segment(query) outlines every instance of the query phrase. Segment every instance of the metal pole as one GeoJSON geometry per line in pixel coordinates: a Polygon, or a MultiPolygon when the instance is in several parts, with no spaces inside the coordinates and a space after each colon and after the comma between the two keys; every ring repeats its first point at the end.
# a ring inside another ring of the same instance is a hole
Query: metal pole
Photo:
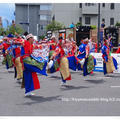
{"type": "Polygon", "coordinates": [[[7,27],[8,29],[9,23],[8,18],[7,20],[6,18],[7,27]]]}
{"type": "Polygon", "coordinates": [[[98,3],[98,31],[97,35],[98,43],[98,53],[100,49],[99,49],[100,37],[100,3],[98,3]]]}
{"type": "Polygon", "coordinates": [[[38,23],[37,25],[37,41],[38,39],[38,23]]]}
{"type": "Polygon", "coordinates": [[[28,4],[28,34],[29,32],[29,2],[28,4]]]}

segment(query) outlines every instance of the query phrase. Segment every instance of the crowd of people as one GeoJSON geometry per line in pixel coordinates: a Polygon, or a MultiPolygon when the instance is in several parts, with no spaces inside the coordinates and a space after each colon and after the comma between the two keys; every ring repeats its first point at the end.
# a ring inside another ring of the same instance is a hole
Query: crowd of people
{"type": "MultiPolygon", "coordinates": [[[[4,57],[4,61],[7,69],[14,67],[15,75],[15,79],[16,77],[17,81],[21,81],[22,80],[21,84],[21,88],[25,88],[25,96],[29,96],[33,95],[32,91],[38,89],[40,89],[40,83],[38,78],[37,73],[47,76],[47,74],[51,74],[55,72],[59,71],[61,76],[61,86],[65,87],[64,86],[68,83],[67,82],[71,80],[71,76],[70,69],[75,71],[78,70],[83,71],[83,76],[86,76],[93,73],[94,68],[96,64],[96,59],[89,53],[93,52],[97,53],[97,45],[94,40],[86,38],[82,39],[81,42],[80,46],[77,46],[75,41],[74,40],[66,39],[64,40],[62,36],[59,36],[59,38],[57,38],[53,35],[50,40],[45,39],[41,41],[35,41],[33,35],[28,33],[23,36],[22,37],[17,34],[14,36],[10,34],[2,39],[0,45],[0,50],[2,50],[2,53],[4,57]]],[[[104,43],[101,47],[102,56],[103,60],[103,64],[104,74],[111,73],[116,69],[117,69],[117,61],[111,56],[110,51],[110,39],[106,40],[104,37],[104,43]]],[[[117,52],[118,54],[120,50],[118,48],[117,52]]]]}

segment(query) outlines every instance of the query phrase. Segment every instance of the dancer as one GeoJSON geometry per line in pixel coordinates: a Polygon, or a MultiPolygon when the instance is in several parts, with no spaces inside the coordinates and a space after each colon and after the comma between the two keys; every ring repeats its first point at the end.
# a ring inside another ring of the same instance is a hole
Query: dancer
{"type": "Polygon", "coordinates": [[[90,52],[89,46],[88,43],[89,41],[87,37],[86,39],[82,40],[82,43],[79,47],[79,52],[77,57],[80,64],[78,64],[78,70],[83,70],[83,75],[85,76],[91,73],[94,69],[95,64],[93,56],[89,54],[90,52]]]}
{"type": "Polygon", "coordinates": [[[102,48],[102,52],[103,64],[104,75],[106,75],[108,73],[113,73],[114,70],[117,69],[117,61],[112,57],[110,53],[108,40],[104,39],[104,44],[102,48]]]}
{"type": "Polygon", "coordinates": [[[40,89],[40,85],[37,74],[36,73],[36,72],[41,74],[43,75],[47,75],[46,72],[46,67],[47,63],[42,63],[35,61],[37,60],[32,59],[31,55],[33,51],[34,47],[33,44],[34,38],[32,37],[35,37],[31,34],[29,34],[25,37],[28,39],[24,42],[23,48],[25,49],[21,52],[23,53],[21,59],[23,63],[24,67],[23,74],[23,81],[24,85],[23,83],[22,86],[23,88],[23,84],[25,88],[25,96],[30,96],[34,94],[31,91],[38,89],[40,89]]]}
{"type": "MultiPolygon", "coordinates": [[[[7,55],[5,51],[10,47],[10,38],[6,37],[4,37],[3,40],[3,45],[2,43],[3,49],[3,54],[6,67],[6,69],[8,69],[12,67],[13,67],[12,56],[13,55],[8,54],[7,55]]],[[[10,36],[10,35],[9,34],[9,36],[10,36]]]]}
{"type": "Polygon", "coordinates": [[[55,36],[52,36],[51,39],[48,44],[50,45],[50,47],[49,58],[50,60],[50,58],[53,54],[55,51],[57,44],[57,42],[55,36]]]}
{"type": "Polygon", "coordinates": [[[62,40],[63,42],[63,38],[61,37],[59,37],[59,42],[55,50],[55,54],[54,52],[53,57],[52,55],[50,59],[53,60],[57,59],[58,65],[59,63],[59,68],[62,80],[61,86],[62,84],[62,86],[66,85],[66,81],[71,80],[71,75],[69,71],[69,65],[67,57],[65,57],[65,53],[62,47],[63,43],[62,40]]]}
{"type": "Polygon", "coordinates": [[[17,80],[21,80],[23,77],[23,71],[22,64],[20,60],[21,54],[22,44],[24,43],[24,39],[20,38],[14,38],[14,40],[13,40],[11,45],[6,51],[6,52],[10,52],[11,50],[12,54],[12,58],[14,65],[15,74],[15,78],[17,78],[17,80]]]}

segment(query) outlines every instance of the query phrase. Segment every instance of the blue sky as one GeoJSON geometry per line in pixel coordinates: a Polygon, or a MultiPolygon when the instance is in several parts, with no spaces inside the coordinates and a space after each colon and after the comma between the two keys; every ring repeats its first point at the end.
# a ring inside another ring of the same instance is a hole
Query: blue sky
{"type": "Polygon", "coordinates": [[[3,27],[6,27],[7,25],[6,19],[7,20],[9,21],[9,24],[11,24],[12,20],[15,20],[14,12],[15,10],[15,4],[11,3],[0,3],[0,17],[2,17],[3,27]]]}

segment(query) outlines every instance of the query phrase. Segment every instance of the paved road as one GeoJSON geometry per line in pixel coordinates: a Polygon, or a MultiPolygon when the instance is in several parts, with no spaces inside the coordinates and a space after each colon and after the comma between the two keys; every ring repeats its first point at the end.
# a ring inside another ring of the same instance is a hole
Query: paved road
{"type": "Polygon", "coordinates": [[[97,72],[90,76],[84,77],[83,77],[81,72],[77,71],[76,72],[72,71],[71,70],[72,77],[72,81],[69,81],[69,86],[63,87],[60,86],[61,80],[59,72],[49,75],[47,77],[39,75],[40,85],[41,83],[41,89],[35,91],[35,96],[30,97],[28,98],[24,97],[24,89],[20,89],[20,84],[15,81],[14,76],[13,68],[12,70],[8,72],[5,68],[4,66],[0,66],[0,116],[54,116],[86,116],[112,116],[116,115],[119,116],[120,114],[120,74],[112,74],[106,77],[104,77],[103,73],[101,73],[97,72]]]}

